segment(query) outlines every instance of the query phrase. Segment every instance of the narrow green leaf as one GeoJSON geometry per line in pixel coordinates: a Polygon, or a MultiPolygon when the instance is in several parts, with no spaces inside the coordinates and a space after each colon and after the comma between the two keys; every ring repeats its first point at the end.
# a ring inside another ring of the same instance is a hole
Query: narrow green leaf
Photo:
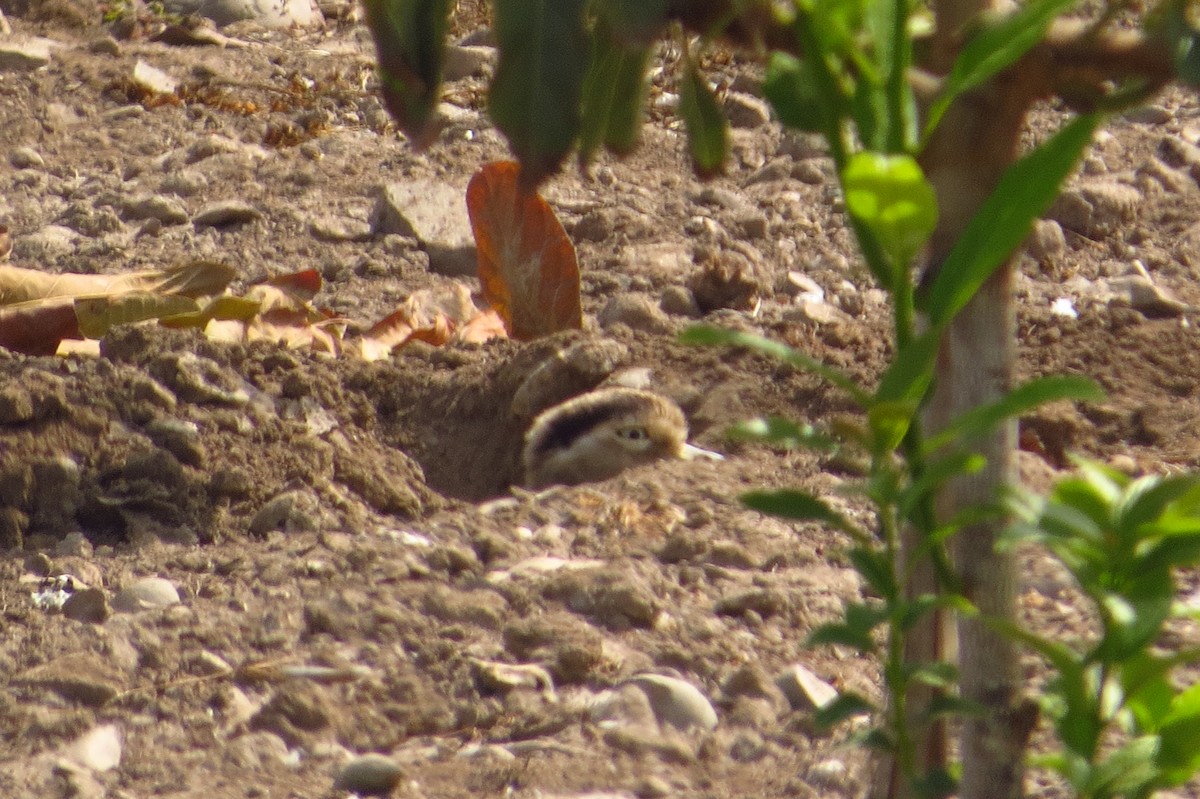
{"type": "Polygon", "coordinates": [[[926,452],[933,452],[955,441],[972,440],[990,433],[1004,420],[1022,415],[1042,405],[1059,400],[1069,400],[1089,402],[1102,402],[1106,395],[1092,379],[1076,376],[1049,376],[1034,379],[1013,390],[997,401],[976,407],[953,420],[939,433],[926,440],[926,452]]]}
{"type": "Polygon", "coordinates": [[[933,374],[933,368],[940,344],[940,331],[930,330],[913,339],[897,353],[892,362],[884,373],[873,398],[874,402],[917,402],[923,397],[933,374]]]}
{"type": "Polygon", "coordinates": [[[1145,535],[1146,531],[1141,530],[1144,525],[1153,526],[1166,512],[1171,504],[1180,499],[1195,489],[1200,482],[1200,476],[1192,474],[1166,478],[1156,475],[1140,478],[1128,486],[1115,513],[1118,527],[1132,535],[1145,535]]]}
{"type": "Polygon", "coordinates": [[[727,435],[734,440],[769,444],[787,449],[806,448],[822,452],[832,452],[839,448],[837,441],[806,423],[800,424],[778,417],[746,419],[728,428],[727,435]]]}
{"type": "Polygon", "coordinates": [[[73,301],[80,332],[92,340],[102,338],[111,328],[121,325],[197,312],[200,308],[198,301],[192,298],[174,294],[165,294],[146,292],[138,292],[111,296],[78,298],[73,301]]]}
{"type": "Polygon", "coordinates": [[[1160,744],[1158,736],[1146,735],[1128,742],[1107,757],[1093,769],[1085,795],[1098,796],[1140,796],[1143,789],[1158,776],[1158,769],[1155,763],[1160,744]]]}
{"type": "Polygon", "coordinates": [[[579,131],[582,84],[588,64],[589,44],[583,18],[586,0],[494,0],[495,29],[500,55],[489,97],[490,113],[497,126],[507,137],[511,149],[522,165],[522,181],[533,186],[557,170],[570,150],[579,131]]]}
{"type": "Polygon", "coordinates": [[[652,45],[667,21],[667,0],[600,0],[597,4],[600,16],[612,30],[618,42],[629,47],[648,47],[652,45]]]}
{"type": "Polygon", "coordinates": [[[876,708],[870,701],[858,694],[851,692],[840,693],[833,701],[816,711],[813,718],[817,727],[821,729],[828,729],[845,720],[857,715],[874,713],[876,708]]]}
{"type": "Polygon", "coordinates": [[[966,305],[992,273],[1007,260],[1028,233],[1033,221],[1043,214],[1059,191],[1060,185],[1074,167],[1101,120],[1098,115],[1082,115],[1069,122],[1049,140],[1011,166],[1001,178],[996,188],[973,217],[940,268],[936,278],[928,293],[920,298],[920,305],[936,326],[943,326],[966,305]]]}
{"type": "Polygon", "coordinates": [[[950,104],[959,95],[980,85],[1012,64],[1042,39],[1051,22],[1067,9],[1075,4],[1076,0],[1036,0],[1019,7],[1013,14],[1000,21],[986,25],[970,37],[959,53],[940,94],[930,109],[925,127],[925,138],[929,136],[950,104]]]}
{"type": "Polygon", "coordinates": [[[819,499],[805,492],[791,489],[781,489],[772,491],[753,491],[742,494],[739,499],[748,507],[760,512],[796,521],[818,521],[844,531],[860,534],[851,522],[819,499]]]}
{"type": "Polygon", "coordinates": [[[864,581],[876,591],[881,598],[890,603],[898,597],[899,591],[893,570],[893,566],[887,553],[883,551],[859,547],[850,550],[848,554],[850,561],[864,581]]]}
{"type": "Polygon", "coordinates": [[[784,126],[810,132],[824,133],[830,126],[830,112],[822,98],[819,82],[810,64],[789,54],[775,51],[770,54],[762,90],[784,126]]]}
{"type": "Polygon", "coordinates": [[[715,176],[723,170],[729,147],[728,123],[712,91],[694,63],[687,63],[680,84],[679,111],[686,125],[690,152],[694,168],[698,176],[705,178],[715,176]]]}
{"type": "Polygon", "coordinates": [[[598,22],[593,29],[591,62],[583,85],[581,130],[579,150],[581,162],[587,163],[602,143],[619,155],[627,154],[635,146],[640,128],[647,85],[645,74],[650,52],[650,48],[630,49],[618,43],[608,25],[598,22]]]}
{"type": "Polygon", "coordinates": [[[1177,785],[1187,781],[1200,767],[1200,685],[1193,685],[1174,697],[1166,717],[1162,719],[1160,730],[1161,745],[1157,760],[1159,765],[1168,772],[1168,778],[1171,784],[1177,785]]]}
{"type": "Polygon", "coordinates": [[[403,133],[411,139],[417,148],[427,146],[436,134],[435,111],[440,98],[444,59],[444,46],[449,23],[450,0],[364,0],[367,24],[373,35],[378,56],[381,90],[385,105],[403,133]]]}
{"type": "MultiPolygon", "coordinates": [[[[937,199],[917,162],[911,155],[874,152],[859,152],[851,157],[842,173],[842,181],[847,209],[859,223],[870,229],[892,261],[892,269],[907,268],[909,261],[927,241],[937,222],[937,199]]],[[[896,284],[896,275],[876,275],[885,289],[892,289],[896,284]]]]}
{"type": "Polygon", "coordinates": [[[722,345],[744,347],[751,349],[822,377],[833,385],[845,391],[861,407],[866,407],[870,401],[870,396],[850,378],[842,372],[826,365],[809,356],[782,343],[760,336],[739,331],[733,331],[702,325],[695,325],[687,328],[679,337],[680,343],[696,345],[722,345]]]}

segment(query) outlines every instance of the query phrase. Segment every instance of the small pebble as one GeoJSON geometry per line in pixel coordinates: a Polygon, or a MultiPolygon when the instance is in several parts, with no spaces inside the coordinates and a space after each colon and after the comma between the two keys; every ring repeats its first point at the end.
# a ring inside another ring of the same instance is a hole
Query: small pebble
{"type": "Polygon", "coordinates": [[[139,579],[116,594],[113,601],[113,607],[117,612],[129,613],[156,608],[166,607],[180,602],[180,597],[177,589],[171,581],[157,577],[147,577],[139,579]]]}
{"type": "Polygon", "coordinates": [[[354,758],[344,766],[335,779],[334,790],[351,792],[363,796],[387,796],[392,793],[403,777],[403,770],[397,762],[389,757],[373,753],[354,758]]]}

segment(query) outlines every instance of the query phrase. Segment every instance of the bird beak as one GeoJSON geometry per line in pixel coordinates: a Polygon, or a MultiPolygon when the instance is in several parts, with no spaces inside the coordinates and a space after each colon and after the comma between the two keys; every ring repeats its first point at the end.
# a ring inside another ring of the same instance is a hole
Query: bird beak
{"type": "Polygon", "coordinates": [[[724,460],[724,456],[718,453],[685,443],[680,452],[680,459],[689,461],[700,459],[715,461],[720,461],[724,460]]]}

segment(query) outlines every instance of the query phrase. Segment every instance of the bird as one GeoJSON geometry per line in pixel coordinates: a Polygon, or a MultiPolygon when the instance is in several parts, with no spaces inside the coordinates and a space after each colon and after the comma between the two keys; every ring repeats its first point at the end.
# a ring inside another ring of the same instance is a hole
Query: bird
{"type": "Polygon", "coordinates": [[[720,460],[722,455],[687,444],[688,426],[683,411],[670,399],[647,390],[618,387],[603,387],[567,400],[544,411],[535,418],[526,434],[522,456],[525,489],[539,490],[554,485],[575,485],[607,479],[630,467],[664,459],[690,460],[699,457],[720,460]]]}

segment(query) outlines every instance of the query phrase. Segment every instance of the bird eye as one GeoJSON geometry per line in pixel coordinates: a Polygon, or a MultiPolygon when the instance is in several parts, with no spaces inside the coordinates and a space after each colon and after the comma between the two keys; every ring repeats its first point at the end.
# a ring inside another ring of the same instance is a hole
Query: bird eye
{"type": "Polygon", "coordinates": [[[631,441],[640,441],[648,438],[648,433],[643,427],[626,427],[618,430],[617,433],[621,437],[631,441]]]}

